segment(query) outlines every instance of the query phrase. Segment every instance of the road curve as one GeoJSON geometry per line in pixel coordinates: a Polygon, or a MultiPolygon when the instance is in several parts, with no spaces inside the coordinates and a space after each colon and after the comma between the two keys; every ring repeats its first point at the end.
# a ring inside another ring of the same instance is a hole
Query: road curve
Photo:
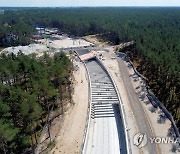
{"type": "Polygon", "coordinates": [[[87,61],[86,63],[88,71],[90,76],[91,88],[91,112],[90,110],[91,117],[89,123],[89,127],[86,139],[86,143],[83,148],[83,153],[86,154],[120,154],[118,153],[126,154],[127,152],[125,134],[122,120],[120,115],[119,104],[119,99],[115,88],[110,77],[101,65],[94,59],[87,61]]]}
{"type": "MultiPolygon", "coordinates": [[[[127,67],[124,62],[126,59],[124,56],[124,54],[119,54],[119,57],[121,58],[117,58],[118,63],[119,67],[119,71],[121,72],[121,76],[126,88],[127,93],[130,103],[131,107],[137,123],[138,128],[140,133],[146,133],[147,137],[149,138],[154,136],[152,129],[145,112],[139,100],[137,95],[131,82],[130,75],[128,71],[127,67]]],[[[143,152],[143,153],[154,154],[160,153],[156,145],[155,144],[151,144],[148,139],[148,141],[147,145],[142,148],[143,152]]]]}

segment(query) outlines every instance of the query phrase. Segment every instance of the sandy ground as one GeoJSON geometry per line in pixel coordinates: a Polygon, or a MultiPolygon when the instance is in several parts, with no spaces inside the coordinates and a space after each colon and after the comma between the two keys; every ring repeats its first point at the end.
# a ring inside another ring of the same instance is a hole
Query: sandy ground
{"type": "Polygon", "coordinates": [[[79,70],[74,73],[75,78],[76,82],[76,86],[75,86],[73,99],[75,104],[74,107],[67,112],[64,118],[64,122],[60,131],[57,137],[55,146],[50,153],[51,154],[57,154],[61,153],[66,154],[72,154],[79,153],[83,139],[84,135],[84,131],[86,122],[87,111],[88,105],[88,84],[86,75],[86,71],[83,64],[79,62],[79,70]]]}
{"type": "Polygon", "coordinates": [[[89,46],[93,44],[82,39],[76,39],[66,38],[61,40],[56,40],[52,41],[52,43],[50,45],[55,48],[65,48],[78,47],[89,46]]]}
{"type": "Polygon", "coordinates": [[[102,42],[102,40],[99,40],[97,36],[98,35],[90,35],[83,37],[88,41],[100,47],[104,47],[108,45],[108,42],[102,42]]]}
{"type": "MultiPolygon", "coordinates": [[[[134,71],[132,67],[127,67],[129,71],[129,74],[132,75],[131,78],[132,83],[136,92],[139,97],[139,99],[144,109],[147,114],[148,119],[150,122],[154,132],[155,136],[161,137],[165,137],[169,136],[170,137],[169,131],[171,127],[171,123],[169,119],[165,118],[160,118],[160,115],[162,115],[162,111],[159,108],[157,109],[153,107],[146,95],[147,94],[145,90],[144,91],[145,85],[140,77],[134,78],[133,77],[134,71]]],[[[162,154],[169,153],[167,154],[174,153],[171,151],[173,146],[172,144],[159,144],[159,147],[162,154]]],[[[126,65],[128,65],[127,62],[126,65]]]]}
{"type": "MultiPolygon", "coordinates": [[[[40,56],[44,55],[43,54],[43,52],[48,51],[53,49],[53,51],[58,52],[60,48],[69,48],[89,46],[93,45],[93,44],[85,40],[80,38],[81,39],[74,39],[67,37],[60,38],[60,36],[58,35],[55,40],[45,39],[38,40],[38,44],[30,44],[26,46],[9,47],[2,50],[2,52],[8,53],[12,53],[16,54],[21,51],[23,53],[26,55],[28,55],[34,53],[38,54],[40,56]]],[[[0,50],[1,52],[1,48],[0,50]]]]}
{"type": "Polygon", "coordinates": [[[45,45],[55,48],[59,49],[62,48],[68,48],[79,47],[90,46],[94,44],[92,43],[91,43],[85,40],[80,38],[78,39],[73,39],[68,37],[58,38],[57,36],[57,38],[53,40],[49,39],[44,39],[38,40],[38,42],[44,45],[45,45]]]}
{"type": "MultiPolygon", "coordinates": [[[[143,87],[144,87],[142,80],[138,77],[135,81],[132,75],[131,80],[134,88],[136,92],[139,97],[139,100],[142,105],[150,123],[153,129],[154,135],[158,137],[165,137],[169,136],[169,130],[171,126],[171,122],[166,118],[163,122],[160,122],[160,114],[162,113],[160,109],[156,109],[154,112],[154,108],[152,105],[149,101],[146,95],[143,87]]],[[[131,113],[131,108],[129,103],[125,89],[125,86],[121,78],[121,75],[118,68],[118,63],[116,59],[113,60],[109,57],[116,56],[111,52],[109,53],[103,54],[105,58],[103,62],[106,67],[110,72],[117,85],[119,91],[122,98],[122,101],[127,103],[122,104],[124,105],[126,117],[127,125],[130,129],[129,134],[131,142],[131,145],[133,153],[138,153],[137,149],[133,144],[132,142],[133,138],[132,138],[137,131],[136,123],[132,112],[131,113]]],[[[158,144],[159,150],[160,153],[164,154],[169,153],[167,154],[174,153],[170,150],[172,150],[172,144],[158,144]]],[[[128,67],[128,63],[124,62],[127,66],[130,75],[134,74],[134,70],[132,68],[128,67]]]]}
{"type": "Polygon", "coordinates": [[[24,46],[10,47],[3,49],[2,52],[5,52],[12,53],[16,54],[21,51],[23,53],[26,55],[34,53],[38,53],[37,54],[41,53],[45,51],[46,51],[50,50],[44,45],[38,44],[29,44],[31,45],[24,46]]]}

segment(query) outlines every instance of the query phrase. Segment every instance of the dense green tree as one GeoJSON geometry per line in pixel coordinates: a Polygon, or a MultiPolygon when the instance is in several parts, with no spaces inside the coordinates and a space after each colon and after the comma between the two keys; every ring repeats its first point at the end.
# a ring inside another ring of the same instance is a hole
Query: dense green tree
{"type": "MultiPolygon", "coordinates": [[[[1,66],[0,71],[0,77],[1,81],[0,88],[0,141],[0,153],[21,153],[26,150],[31,146],[33,151],[38,140],[38,136],[37,134],[43,126],[44,122],[48,117],[49,112],[52,107],[56,108],[59,107],[63,110],[63,106],[64,96],[67,90],[68,85],[63,83],[69,83],[69,79],[71,72],[71,62],[65,54],[57,54],[55,57],[51,58],[46,54],[38,60],[33,56],[28,56],[18,52],[18,55],[11,54],[7,55],[4,54],[0,55],[0,62],[1,66]],[[63,89],[63,93],[61,90],[61,98],[60,102],[57,102],[57,97],[59,89],[63,89]],[[55,82],[58,78],[62,82],[55,82]]],[[[69,98],[71,98],[71,94],[69,94],[69,98]]]]}
{"type": "MultiPolygon", "coordinates": [[[[0,47],[12,46],[29,44],[31,36],[36,33],[34,29],[35,25],[42,25],[48,27],[55,27],[60,29],[60,31],[74,36],[82,36],[92,34],[97,34],[100,38],[113,44],[117,44],[129,41],[135,41],[134,45],[124,49],[123,52],[127,53],[136,66],[139,71],[148,78],[150,87],[160,100],[172,114],[179,128],[180,126],[180,51],[180,8],[114,8],[39,8],[23,8],[6,9],[3,15],[0,15],[0,47]]],[[[1,117],[9,120],[11,116],[15,125],[20,131],[16,140],[21,143],[20,139],[22,137],[23,145],[27,145],[27,141],[29,136],[38,124],[33,122],[40,116],[33,116],[32,121],[28,120],[29,133],[24,126],[26,122],[21,114],[21,102],[24,102],[23,106],[27,106],[27,112],[31,111],[32,115],[36,109],[32,108],[24,98],[23,93],[27,93],[35,98],[33,102],[38,104],[37,110],[43,110],[40,119],[44,118],[50,107],[54,104],[56,97],[56,93],[58,93],[61,101],[61,107],[63,113],[63,103],[62,101],[65,97],[65,87],[71,85],[69,80],[71,69],[71,64],[68,58],[62,53],[57,53],[53,59],[46,55],[38,60],[32,57],[26,56],[19,52],[18,56],[12,55],[1,55],[0,60],[0,89],[2,108],[5,110],[0,112],[1,117]],[[7,110],[7,116],[5,113],[7,110]]]]}

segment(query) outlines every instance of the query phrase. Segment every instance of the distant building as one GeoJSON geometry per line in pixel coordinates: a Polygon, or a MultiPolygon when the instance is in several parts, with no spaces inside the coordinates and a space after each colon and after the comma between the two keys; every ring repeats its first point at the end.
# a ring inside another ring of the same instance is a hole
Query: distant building
{"type": "Polygon", "coordinates": [[[36,27],[35,25],[35,29],[38,31],[39,36],[40,35],[45,33],[45,28],[46,27],[42,26],[37,25],[36,27]]]}
{"type": "Polygon", "coordinates": [[[54,34],[58,34],[59,33],[59,29],[57,28],[45,28],[45,34],[47,34],[48,32],[49,35],[54,34]]]}

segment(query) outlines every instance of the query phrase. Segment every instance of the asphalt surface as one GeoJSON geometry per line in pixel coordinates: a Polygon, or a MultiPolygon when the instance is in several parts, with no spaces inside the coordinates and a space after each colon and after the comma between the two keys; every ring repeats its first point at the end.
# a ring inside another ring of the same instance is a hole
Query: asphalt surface
{"type": "MultiPolygon", "coordinates": [[[[119,58],[117,58],[117,60],[119,65],[119,69],[121,73],[123,81],[125,85],[127,93],[132,110],[138,126],[140,133],[146,133],[147,137],[153,137],[153,133],[152,132],[151,127],[147,119],[147,117],[139,100],[137,95],[131,82],[131,80],[129,76],[130,75],[128,71],[127,67],[124,62],[124,56],[122,55],[121,54],[119,58]]],[[[143,152],[151,154],[155,154],[158,153],[155,145],[148,142],[147,145],[142,148],[143,152]]]]}
{"type": "Polygon", "coordinates": [[[85,47],[78,47],[80,48],[75,48],[72,50],[76,50],[76,51],[79,55],[80,56],[84,54],[86,54],[93,50],[94,50],[98,51],[96,50],[102,50],[104,48],[96,47],[89,47],[83,48],[85,47]]]}
{"type": "Polygon", "coordinates": [[[89,53],[90,50],[87,48],[86,49],[82,48],[83,49],[76,49],[76,51],[81,57],[81,55],[89,53]]]}

